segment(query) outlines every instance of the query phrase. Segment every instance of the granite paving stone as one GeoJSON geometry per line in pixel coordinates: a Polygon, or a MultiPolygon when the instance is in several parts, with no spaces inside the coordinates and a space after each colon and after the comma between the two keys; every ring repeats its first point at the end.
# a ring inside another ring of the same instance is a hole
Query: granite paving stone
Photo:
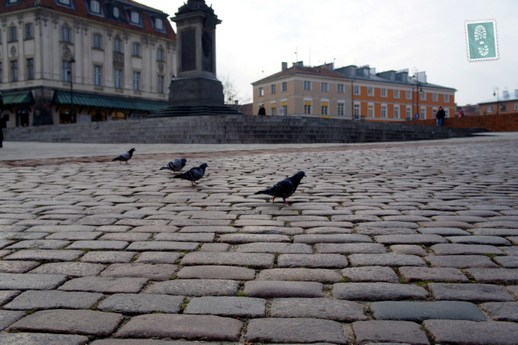
{"type": "Polygon", "coordinates": [[[70,345],[86,345],[88,342],[88,337],[81,335],[56,334],[34,333],[23,333],[0,333],[0,344],[23,345],[61,345],[65,344],[70,345]]]}
{"type": "Polygon", "coordinates": [[[138,294],[133,294],[121,293],[108,296],[96,307],[100,310],[128,314],[168,313],[179,313],[182,304],[184,300],[184,296],[174,296],[155,294],[148,294],[144,293],[138,294]]]}
{"type": "Polygon", "coordinates": [[[256,274],[255,270],[244,267],[228,266],[204,265],[198,266],[187,266],[180,269],[176,276],[181,279],[216,279],[239,280],[253,280],[256,274]]]}
{"type": "Polygon", "coordinates": [[[166,264],[130,263],[115,263],[107,267],[101,274],[101,276],[112,277],[128,277],[145,278],[156,281],[161,281],[170,279],[176,272],[178,267],[176,265],[166,264]]]}
{"type": "Polygon", "coordinates": [[[40,273],[57,274],[61,274],[69,276],[93,276],[97,275],[104,270],[106,266],[101,264],[88,263],[82,262],[63,262],[58,263],[54,262],[55,263],[49,263],[43,264],[29,272],[32,273],[40,273]]]}
{"type": "Polygon", "coordinates": [[[315,245],[315,249],[317,253],[328,254],[328,253],[349,254],[377,254],[386,253],[387,251],[385,246],[381,244],[375,243],[355,243],[351,244],[341,243],[320,243],[315,245]]]}
{"type": "Polygon", "coordinates": [[[236,246],[236,251],[246,253],[281,253],[304,254],[309,254],[313,252],[311,246],[307,244],[301,243],[278,243],[258,242],[253,243],[241,244],[236,246]]]}
{"type": "Polygon", "coordinates": [[[495,246],[490,245],[468,244],[448,244],[437,244],[432,246],[431,249],[436,255],[467,255],[471,254],[476,255],[480,254],[485,255],[503,255],[504,253],[501,249],[495,246]]]}
{"type": "Polygon", "coordinates": [[[309,318],[269,318],[265,319],[254,319],[249,322],[245,336],[247,342],[268,343],[313,343],[317,342],[343,344],[347,344],[347,338],[343,326],[338,322],[330,320],[325,320],[309,318]]]}
{"type": "Polygon", "coordinates": [[[0,310],[0,330],[3,330],[8,327],[15,322],[25,316],[25,312],[20,311],[0,310]]]}
{"type": "Polygon", "coordinates": [[[39,261],[37,260],[46,261],[73,261],[81,257],[84,253],[79,250],[51,250],[29,249],[19,250],[11,254],[4,257],[4,260],[29,260],[39,261]]]}
{"type": "Polygon", "coordinates": [[[307,282],[285,281],[247,281],[244,286],[243,293],[247,296],[254,297],[269,298],[292,297],[324,297],[323,284],[319,282],[307,282]]]}
{"type": "Polygon", "coordinates": [[[453,282],[468,282],[469,280],[462,271],[456,268],[441,268],[419,267],[400,267],[399,270],[400,275],[404,280],[408,282],[421,281],[430,281],[453,282]]]}
{"type": "Polygon", "coordinates": [[[256,268],[270,268],[274,266],[275,255],[268,253],[233,253],[225,252],[221,253],[209,252],[195,252],[193,253],[189,253],[184,256],[181,261],[181,265],[239,265],[256,268]]]}
{"type": "Polygon", "coordinates": [[[397,283],[399,280],[399,278],[392,268],[383,266],[365,266],[361,267],[351,267],[343,269],[341,273],[345,278],[353,282],[380,282],[397,283]]]}
{"type": "Polygon", "coordinates": [[[505,268],[518,268],[518,256],[498,256],[493,258],[494,261],[501,266],[505,268]]]}
{"type": "Polygon", "coordinates": [[[202,297],[196,297],[191,299],[184,311],[184,314],[214,315],[238,317],[257,318],[265,317],[266,313],[266,300],[260,298],[240,297],[217,297],[206,296],[202,297]]]}
{"type": "Polygon", "coordinates": [[[412,285],[377,282],[369,283],[358,282],[360,283],[353,282],[355,283],[335,283],[332,288],[332,293],[335,298],[347,300],[372,301],[392,300],[419,299],[424,299],[428,296],[428,292],[423,287],[412,285]]]}
{"type": "Polygon", "coordinates": [[[466,268],[475,267],[496,268],[499,266],[494,262],[488,256],[480,255],[430,255],[425,257],[425,260],[429,262],[433,267],[441,267],[466,268]]]}
{"type": "Polygon", "coordinates": [[[514,299],[504,286],[488,284],[469,284],[447,283],[430,283],[428,285],[432,293],[436,300],[448,300],[471,301],[477,302],[494,301],[514,301],[514,299]]]}
{"type": "Polygon", "coordinates": [[[173,264],[177,262],[182,255],[178,252],[141,252],[135,261],[137,263],[148,263],[155,264],[153,263],[162,264],[173,264]]]}
{"type": "Polygon", "coordinates": [[[486,312],[493,320],[498,321],[507,321],[518,322],[518,302],[490,302],[486,303],[480,304],[480,308],[486,312]]]}
{"type": "Polygon", "coordinates": [[[319,268],[342,268],[348,266],[348,261],[345,255],[338,254],[280,254],[277,259],[277,265],[280,267],[296,267],[319,268]]]}
{"type": "Polygon", "coordinates": [[[90,251],[84,254],[80,259],[80,261],[85,262],[99,263],[103,264],[120,263],[127,263],[131,261],[137,254],[137,252],[123,251],[111,251],[93,250],[95,251],[90,251]]]}
{"type": "Polygon", "coordinates": [[[22,261],[24,260],[9,261],[3,260],[5,261],[0,261],[0,272],[3,273],[23,273],[27,272],[40,265],[40,262],[36,261],[22,261]]]}
{"type": "Polygon", "coordinates": [[[518,270],[514,269],[504,268],[471,268],[467,269],[467,273],[473,277],[477,282],[486,283],[493,283],[514,284],[518,284],[518,270]]]}
{"type": "Polygon", "coordinates": [[[19,294],[20,294],[20,291],[16,290],[2,290],[4,291],[0,291],[0,306],[5,304],[11,300],[19,294]]]}
{"type": "Polygon", "coordinates": [[[176,295],[191,296],[234,296],[238,291],[240,282],[232,280],[200,279],[175,279],[175,280],[159,282],[152,282],[143,292],[148,293],[176,295]]]}
{"type": "Polygon", "coordinates": [[[324,283],[333,283],[341,281],[341,276],[339,272],[334,270],[326,269],[297,268],[275,268],[273,269],[265,269],[260,272],[257,277],[257,280],[289,281],[316,281],[324,283]]]}
{"type": "Polygon", "coordinates": [[[272,300],[271,305],[270,316],[276,318],[315,318],[328,319],[338,321],[349,322],[367,319],[362,305],[358,303],[349,301],[339,300],[324,298],[277,298],[272,300]]]}
{"type": "Polygon", "coordinates": [[[117,332],[116,337],[149,338],[164,338],[194,340],[217,341],[239,341],[241,329],[243,325],[241,321],[231,318],[209,315],[186,315],[164,314],[147,314],[133,317],[117,332]],[[174,327],[169,326],[174,325],[174,327]]]}
{"type": "Polygon", "coordinates": [[[17,331],[43,332],[105,336],[111,334],[123,320],[123,316],[119,314],[87,310],[72,310],[60,309],[58,310],[48,310],[38,311],[23,318],[10,326],[8,330],[17,331]]]}
{"type": "Polygon", "coordinates": [[[51,289],[55,288],[59,286],[66,281],[66,276],[57,274],[29,274],[7,273],[0,273],[0,290],[32,290],[30,289],[38,290],[51,289]]]}
{"type": "Polygon", "coordinates": [[[403,266],[426,266],[425,261],[421,257],[414,255],[408,255],[388,253],[386,254],[351,254],[348,258],[350,262],[351,266],[388,266],[392,267],[403,266]]]}
{"type": "Polygon", "coordinates": [[[352,324],[353,329],[356,336],[356,342],[359,344],[388,344],[390,343],[399,344],[403,343],[417,345],[429,345],[430,343],[425,332],[421,329],[419,324],[413,322],[407,321],[375,320],[369,321],[357,321],[352,324]]]}
{"type": "Polygon", "coordinates": [[[518,339],[518,326],[516,323],[504,322],[481,322],[458,320],[427,320],[422,323],[424,327],[430,334],[435,343],[441,343],[469,344],[478,345],[495,344],[502,345],[511,345],[516,344],[516,339],[518,339]]]}
{"type": "Polygon", "coordinates": [[[435,301],[431,302],[423,301],[383,301],[381,302],[374,302],[370,304],[370,309],[373,314],[374,318],[381,320],[402,320],[418,322],[430,319],[468,320],[475,321],[486,321],[487,319],[483,312],[474,304],[469,302],[449,301],[435,301]]]}
{"type": "Polygon", "coordinates": [[[15,298],[3,307],[7,309],[22,310],[45,309],[55,309],[59,308],[72,309],[88,309],[98,302],[104,295],[100,293],[76,292],[72,292],[52,290],[30,290],[22,293],[15,298]]]}
{"type": "Polygon", "coordinates": [[[142,290],[148,279],[142,278],[110,277],[96,277],[84,277],[72,279],[67,282],[58,288],[61,290],[68,291],[84,291],[89,292],[112,293],[136,293],[142,290]]]}

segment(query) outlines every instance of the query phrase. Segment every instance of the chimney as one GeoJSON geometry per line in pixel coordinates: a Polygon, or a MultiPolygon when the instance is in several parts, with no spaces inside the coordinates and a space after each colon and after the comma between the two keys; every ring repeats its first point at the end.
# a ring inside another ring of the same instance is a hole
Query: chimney
{"type": "Polygon", "coordinates": [[[502,92],[503,98],[504,100],[508,100],[510,98],[510,94],[508,90],[503,90],[503,94],[502,92]]]}
{"type": "Polygon", "coordinates": [[[286,71],[288,68],[288,63],[286,62],[282,62],[282,71],[286,71]]]}

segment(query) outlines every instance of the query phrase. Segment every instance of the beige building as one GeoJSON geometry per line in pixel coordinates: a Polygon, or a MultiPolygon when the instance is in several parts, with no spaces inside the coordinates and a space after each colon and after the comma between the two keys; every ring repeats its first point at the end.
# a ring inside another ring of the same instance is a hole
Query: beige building
{"type": "Polygon", "coordinates": [[[335,69],[333,63],[315,67],[308,67],[299,61],[290,67],[284,62],[280,72],[253,83],[253,111],[256,115],[260,107],[264,107],[267,115],[293,115],[342,117],[346,119],[362,119],[376,121],[397,121],[413,119],[418,113],[420,119],[432,119],[441,105],[449,118],[455,115],[455,89],[428,83],[424,71],[410,77],[407,70],[376,73],[374,69],[367,66],[351,66],[335,69]]]}
{"type": "Polygon", "coordinates": [[[11,116],[7,126],[25,126],[125,119],[152,112],[167,106],[169,83],[176,69],[175,46],[176,35],[165,13],[129,0],[91,0],[87,1],[71,0],[7,0],[0,2],[0,88],[4,103],[3,113],[11,116]]]}

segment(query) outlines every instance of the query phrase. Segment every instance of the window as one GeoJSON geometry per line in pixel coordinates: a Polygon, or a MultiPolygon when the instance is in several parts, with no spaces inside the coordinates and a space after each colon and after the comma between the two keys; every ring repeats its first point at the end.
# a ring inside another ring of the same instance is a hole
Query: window
{"type": "Polygon", "coordinates": [[[337,84],[337,93],[345,93],[345,85],[343,84],[337,84]]]}
{"type": "Polygon", "coordinates": [[[275,94],[276,92],[276,85],[274,84],[272,84],[270,88],[271,88],[271,94],[275,94]]]}
{"type": "Polygon", "coordinates": [[[26,79],[29,80],[34,80],[34,60],[33,58],[29,58],[27,59],[26,60],[26,79]]]}
{"type": "Polygon", "coordinates": [[[307,115],[311,114],[312,110],[312,101],[310,100],[305,100],[304,103],[304,114],[309,114],[307,115]]]}
{"type": "Polygon", "coordinates": [[[312,87],[311,89],[311,81],[304,81],[304,90],[307,91],[311,91],[312,87]]]}
{"type": "Polygon", "coordinates": [[[9,81],[12,82],[17,82],[18,80],[18,62],[17,60],[13,60],[11,61],[10,62],[10,70],[9,81]]]}
{"type": "MultiPolygon", "coordinates": [[[[518,103],[515,103],[514,106],[514,110],[517,111],[518,111],[518,103]]],[[[0,70],[1,72],[1,67],[0,70]]]]}
{"type": "Polygon", "coordinates": [[[165,60],[165,52],[163,48],[161,47],[160,46],[157,50],[157,61],[162,62],[166,61],[165,60]]]}
{"type": "Polygon", "coordinates": [[[387,90],[386,88],[382,88],[381,91],[381,97],[387,97],[387,90]]]}
{"type": "Polygon", "coordinates": [[[15,25],[9,27],[8,38],[8,42],[14,42],[18,41],[17,29],[15,25]]]}
{"type": "Polygon", "coordinates": [[[140,57],[141,51],[141,46],[139,42],[133,42],[132,47],[132,56],[136,57],[140,57]]]}
{"type": "Polygon", "coordinates": [[[93,48],[96,49],[103,49],[102,38],[103,38],[101,34],[98,33],[94,33],[93,36],[93,48]]]}
{"type": "Polygon", "coordinates": [[[412,106],[408,105],[406,107],[406,111],[405,115],[408,120],[412,119],[412,106]]]}
{"type": "Polygon", "coordinates": [[[368,90],[368,96],[374,96],[374,88],[372,87],[368,87],[367,92],[368,90]]]}
{"type": "Polygon", "coordinates": [[[114,40],[114,52],[121,53],[122,53],[122,40],[117,35],[114,40]]]}
{"type": "Polygon", "coordinates": [[[276,109],[277,108],[273,106],[270,108],[270,112],[272,116],[277,115],[276,109]]]}
{"type": "Polygon", "coordinates": [[[451,95],[447,94],[444,94],[443,99],[444,97],[444,102],[447,103],[449,103],[449,96],[451,95]]]}
{"type": "Polygon", "coordinates": [[[324,92],[328,92],[329,90],[329,84],[326,82],[322,82],[321,85],[321,91],[324,92]]]}
{"type": "Polygon", "coordinates": [[[12,5],[17,4],[21,1],[19,0],[7,0],[7,5],[12,5]]]}
{"type": "Polygon", "coordinates": [[[72,43],[72,31],[70,27],[66,25],[64,26],[63,26],[61,31],[62,35],[62,42],[68,43],[72,43]]]}
{"type": "Polygon", "coordinates": [[[71,7],[72,5],[71,0],[57,0],[57,2],[58,4],[71,7]]]}
{"type": "Polygon", "coordinates": [[[368,106],[368,117],[374,117],[374,105],[373,103],[369,103],[368,106]]]}
{"type": "Polygon", "coordinates": [[[165,90],[165,77],[163,75],[159,75],[158,77],[157,84],[158,82],[157,88],[158,92],[163,94],[165,90]]]}
{"type": "Polygon", "coordinates": [[[421,106],[423,107],[420,107],[420,116],[422,119],[426,119],[427,117],[426,107],[425,106],[421,106]]]}
{"type": "Polygon", "coordinates": [[[155,18],[154,21],[155,30],[160,31],[165,31],[165,28],[163,20],[160,18],[155,18]]]}
{"type": "Polygon", "coordinates": [[[123,70],[121,69],[115,69],[114,72],[114,87],[117,89],[122,89],[123,87],[123,82],[122,84],[123,78],[123,70]]]}
{"type": "Polygon", "coordinates": [[[360,108],[361,110],[360,105],[361,107],[360,103],[356,103],[355,102],[353,111],[354,113],[354,119],[359,119],[360,117],[360,108]]]}
{"type": "Polygon", "coordinates": [[[264,88],[263,87],[259,87],[258,92],[261,97],[265,95],[264,90],[264,88]]]}
{"type": "Polygon", "coordinates": [[[133,90],[136,91],[140,91],[141,89],[141,75],[140,71],[134,71],[133,74],[133,90]]]}
{"type": "Polygon", "coordinates": [[[396,119],[400,119],[400,106],[398,105],[394,105],[394,118],[396,119]]]}
{"type": "Polygon", "coordinates": [[[400,97],[400,90],[396,89],[397,90],[393,90],[394,94],[394,98],[396,99],[399,99],[400,97]]]}
{"type": "Polygon", "coordinates": [[[130,14],[130,22],[133,24],[140,25],[141,23],[141,17],[139,12],[135,11],[131,11],[130,14]]]}
{"type": "Polygon", "coordinates": [[[361,89],[359,85],[354,85],[354,95],[360,95],[361,93],[361,89]]]}
{"type": "Polygon", "coordinates": [[[491,105],[487,106],[487,111],[488,113],[492,113],[493,111],[493,107],[494,106],[491,105]]]}
{"type": "Polygon", "coordinates": [[[324,115],[328,115],[328,105],[321,105],[321,114],[324,115]]]}
{"type": "Polygon", "coordinates": [[[72,63],[69,61],[63,60],[63,81],[66,82],[71,82],[72,78],[72,63]]]}
{"type": "Polygon", "coordinates": [[[406,99],[408,100],[412,99],[412,91],[408,90],[406,92],[406,99]]]}
{"type": "Polygon", "coordinates": [[[345,114],[345,104],[342,102],[338,102],[337,105],[337,114],[340,116],[344,116],[345,114]]]}
{"type": "Polygon", "coordinates": [[[33,39],[34,37],[34,27],[32,23],[26,23],[25,26],[24,35],[24,39],[26,40],[33,39]]]}
{"type": "Polygon", "coordinates": [[[387,118],[387,106],[386,104],[382,104],[381,107],[381,117],[385,119],[387,118]]]}
{"type": "Polygon", "coordinates": [[[433,102],[437,102],[438,100],[438,94],[434,92],[433,94],[432,92],[432,100],[433,102]]]}
{"type": "Polygon", "coordinates": [[[281,108],[281,115],[287,115],[288,113],[288,106],[286,105],[282,105],[281,108]]]}
{"type": "Polygon", "coordinates": [[[425,92],[421,90],[420,93],[420,97],[422,101],[425,101],[426,99],[426,92],[425,92]]]}
{"type": "Polygon", "coordinates": [[[282,91],[285,92],[288,90],[288,86],[287,82],[282,82],[281,87],[282,87],[282,91]]]}
{"type": "Polygon", "coordinates": [[[100,2],[97,0],[91,0],[90,3],[90,12],[91,12],[95,14],[101,14],[101,9],[100,2]]]}
{"type": "Polygon", "coordinates": [[[97,86],[102,86],[102,66],[98,65],[94,65],[94,85],[97,86]]]}

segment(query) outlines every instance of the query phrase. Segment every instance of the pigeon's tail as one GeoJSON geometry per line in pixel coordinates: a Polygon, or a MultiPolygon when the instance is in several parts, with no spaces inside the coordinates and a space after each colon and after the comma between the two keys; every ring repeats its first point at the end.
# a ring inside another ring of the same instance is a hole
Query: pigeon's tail
{"type": "Polygon", "coordinates": [[[270,188],[267,189],[263,190],[253,193],[255,194],[253,195],[263,194],[272,195],[272,192],[270,188]]]}
{"type": "Polygon", "coordinates": [[[116,157],[111,160],[113,161],[122,160],[119,158],[121,157],[116,157]]]}
{"type": "Polygon", "coordinates": [[[170,169],[166,166],[164,166],[159,169],[160,170],[165,170],[170,169]]]}

